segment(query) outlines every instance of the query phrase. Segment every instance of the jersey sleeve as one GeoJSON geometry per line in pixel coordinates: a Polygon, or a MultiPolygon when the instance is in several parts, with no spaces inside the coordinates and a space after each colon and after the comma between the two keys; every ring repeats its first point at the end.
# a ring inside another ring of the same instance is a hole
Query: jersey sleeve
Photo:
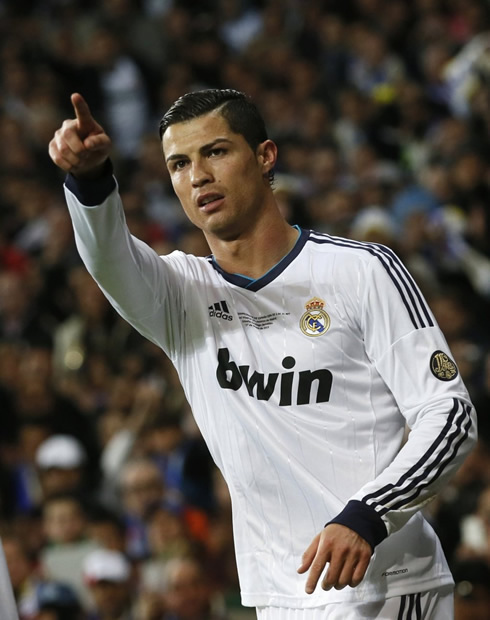
{"type": "Polygon", "coordinates": [[[400,529],[408,520],[437,494],[459,467],[476,441],[476,417],[470,398],[453,360],[446,341],[417,285],[397,256],[385,246],[376,246],[366,269],[360,319],[367,355],[391,392],[410,430],[407,441],[392,462],[354,495],[343,510],[332,522],[344,524],[358,532],[374,547],[390,534],[400,529]]]}
{"type": "Polygon", "coordinates": [[[95,181],[79,181],[69,174],[65,183],[65,195],[74,229],[76,243],[80,256],[86,267],[116,311],[143,335],[162,348],[171,358],[173,352],[179,345],[179,338],[183,331],[184,312],[180,312],[183,292],[178,265],[169,257],[161,257],[142,241],[132,236],[127,228],[122,204],[119,195],[116,181],[110,173],[102,179],[95,181]]]}

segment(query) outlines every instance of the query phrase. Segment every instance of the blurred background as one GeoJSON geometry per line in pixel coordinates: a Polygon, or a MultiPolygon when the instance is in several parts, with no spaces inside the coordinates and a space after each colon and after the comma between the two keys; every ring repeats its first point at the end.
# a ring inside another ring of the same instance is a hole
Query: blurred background
{"type": "Polygon", "coordinates": [[[484,0],[0,0],[0,489],[0,529],[21,620],[211,620],[256,617],[240,606],[227,490],[204,445],[168,358],[116,316],[82,265],[76,251],[62,191],[63,177],[48,157],[48,143],[64,119],[72,117],[70,93],[80,92],[114,141],[113,159],[131,231],[163,254],[176,248],[201,256],[209,252],[202,234],[188,225],[170,187],[158,137],[158,121],[175,98],[188,91],[211,87],[238,88],[254,98],[280,151],[274,192],[289,222],[332,234],[385,243],[398,253],[425,294],[444,333],[478,411],[480,443],[457,476],[425,511],[440,537],[456,580],[456,620],[490,618],[490,1],[484,0]]]}

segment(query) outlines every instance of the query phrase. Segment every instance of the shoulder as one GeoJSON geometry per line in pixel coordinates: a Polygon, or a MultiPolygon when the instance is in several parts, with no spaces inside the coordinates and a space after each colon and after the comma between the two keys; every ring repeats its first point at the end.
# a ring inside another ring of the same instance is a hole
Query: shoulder
{"type": "Polygon", "coordinates": [[[326,254],[333,254],[346,259],[351,257],[365,263],[376,262],[382,262],[399,261],[399,259],[393,250],[387,246],[378,243],[361,241],[349,238],[336,236],[312,230],[309,230],[306,242],[306,247],[313,251],[322,252],[326,254]]]}
{"type": "Polygon", "coordinates": [[[160,258],[167,264],[184,270],[197,271],[213,271],[212,260],[212,256],[208,256],[204,257],[186,253],[179,250],[175,250],[166,255],[161,255],[160,258]]]}

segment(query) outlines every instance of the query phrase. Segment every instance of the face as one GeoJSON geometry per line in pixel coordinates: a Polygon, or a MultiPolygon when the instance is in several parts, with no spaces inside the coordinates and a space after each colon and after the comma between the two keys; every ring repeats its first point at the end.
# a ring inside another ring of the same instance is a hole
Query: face
{"type": "Polygon", "coordinates": [[[163,151],[174,190],[187,216],[195,225],[203,230],[208,242],[214,239],[232,240],[241,237],[256,224],[270,192],[268,174],[276,161],[276,146],[269,140],[261,143],[255,154],[241,134],[233,133],[224,117],[214,111],[195,119],[172,125],[167,129],[163,137],[163,151]]]}
{"type": "Polygon", "coordinates": [[[174,567],[169,578],[167,597],[167,604],[170,610],[174,612],[176,616],[184,620],[205,617],[209,608],[210,602],[209,600],[210,594],[209,590],[201,570],[192,560],[185,561],[174,567]]]}
{"type": "Polygon", "coordinates": [[[68,492],[76,489],[81,482],[83,474],[80,468],[65,469],[58,468],[40,469],[40,480],[44,497],[51,497],[58,493],[68,492]]]}
{"type": "Polygon", "coordinates": [[[66,500],[61,499],[53,501],[46,506],[44,514],[44,526],[46,534],[50,541],[55,541],[61,543],[67,543],[79,540],[83,534],[86,524],[84,516],[77,503],[68,499],[66,500]]]}
{"type": "Polygon", "coordinates": [[[102,615],[106,614],[109,617],[118,617],[127,609],[131,592],[130,584],[126,582],[122,583],[117,583],[105,581],[99,581],[89,587],[97,609],[102,615]]]}
{"type": "Polygon", "coordinates": [[[123,497],[124,505],[128,512],[144,519],[147,514],[149,509],[162,501],[164,493],[164,482],[157,468],[144,464],[138,464],[124,472],[122,483],[123,497]]]}
{"type": "Polygon", "coordinates": [[[88,534],[90,538],[98,543],[102,547],[113,550],[124,552],[125,548],[125,540],[124,533],[114,524],[110,522],[92,522],[88,528],[88,534]]]}
{"type": "Polygon", "coordinates": [[[179,517],[164,509],[160,509],[153,514],[148,526],[148,536],[150,547],[153,553],[162,554],[175,547],[185,545],[187,541],[184,523],[179,517]]]}

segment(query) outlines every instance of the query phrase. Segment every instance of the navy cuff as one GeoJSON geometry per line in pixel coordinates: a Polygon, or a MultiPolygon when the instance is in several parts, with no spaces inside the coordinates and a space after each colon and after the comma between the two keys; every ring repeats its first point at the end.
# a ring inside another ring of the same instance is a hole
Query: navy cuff
{"type": "Polygon", "coordinates": [[[111,160],[107,159],[101,172],[100,176],[95,179],[91,179],[75,178],[72,174],[68,174],[65,180],[65,186],[76,196],[80,203],[86,206],[95,206],[101,204],[113,192],[116,187],[116,182],[113,176],[113,168],[111,160]]]}
{"type": "Polygon", "coordinates": [[[336,517],[326,524],[327,525],[335,523],[343,525],[353,530],[369,543],[373,550],[381,542],[388,536],[385,524],[379,515],[373,509],[362,502],[357,500],[350,500],[342,511],[336,517]]]}

